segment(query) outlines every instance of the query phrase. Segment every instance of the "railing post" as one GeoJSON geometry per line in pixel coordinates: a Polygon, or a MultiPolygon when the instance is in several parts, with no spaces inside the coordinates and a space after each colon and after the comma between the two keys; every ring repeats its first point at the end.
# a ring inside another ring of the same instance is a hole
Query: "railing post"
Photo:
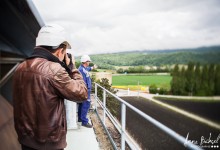
{"type": "Polygon", "coordinates": [[[95,83],[95,109],[97,112],[97,83],[95,83]]]}
{"type": "Polygon", "coordinates": [[[105,126],[106,111],[106,92],[103,88],[103,106],[104,104],[103,113],[103,122],[105,126]]]}
{"type": "Polygon", "coordinates": [[[125,150],[125,134],[126,120],[126,105],[123,103],[121,103],[122,107],[121,105],[121,127],[122,125],[121,132],[121,150],[125,150]]]}
{"type": "Polygon", "coordinates": [[[139,99],[140,91],[139,80],[138,82],[138,97],[139,99]]]}

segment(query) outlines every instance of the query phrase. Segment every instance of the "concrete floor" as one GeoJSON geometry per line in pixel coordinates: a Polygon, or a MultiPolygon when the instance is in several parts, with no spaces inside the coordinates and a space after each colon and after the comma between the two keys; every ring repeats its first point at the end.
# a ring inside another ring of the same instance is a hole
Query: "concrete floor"
{"type": "Polygon", "coordinates": [[[84,127],[79,124],[78,125],[78,129],[68,129],[67,134],[67,148],[66,146],[65,150],[100,150],[98,142],[96,138],[96,136],[94,132],[93,128],[88,128],[84,127]]]}

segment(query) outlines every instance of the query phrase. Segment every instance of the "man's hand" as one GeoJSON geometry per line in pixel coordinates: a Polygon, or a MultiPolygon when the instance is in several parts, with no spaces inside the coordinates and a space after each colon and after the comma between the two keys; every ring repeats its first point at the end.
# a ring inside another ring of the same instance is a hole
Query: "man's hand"
{"type": "Polygon", "coordinates": [[[75,65],[75,59],[73,55],[71,55],[72,57],[71,56],[72,60],[71,58],[73,64],[75,65]]]}
{"type": "Polygon", "coordinates": [[[76,68],[75,64],[75,60],[74,56],[68,53],[66,53],[65,58],[65,62],[68,67],[70,67],[71,70],[76,68]]]}
{"type": "Polygon", "coordinates": [[[98,67],[95,63],[94,66],[93,65],[92,69],[97,69],[98,67]]]}
{"type": "Polygon", "coordinates": [[[71,59],[69,58],[67,53],[66,52],[65,57],[64,59],[67,66],[70,64],[71,59]]]}

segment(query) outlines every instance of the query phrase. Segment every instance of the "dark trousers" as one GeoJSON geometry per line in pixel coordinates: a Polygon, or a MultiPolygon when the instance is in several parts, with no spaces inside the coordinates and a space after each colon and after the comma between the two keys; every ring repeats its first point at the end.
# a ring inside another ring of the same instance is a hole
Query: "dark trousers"
{"type": "MultiPolygon", "coordinates": [[[[28,147],[24,145],[22,145],[22,150],[38,150],[36,149],[35,149],[28,147]]],[[[58,149],[61,150],[65,150],[63,149],[58,149]]]]}
{"type": "Polygon", "coordinates": [[[89,122],[88,121],[87,114],[90,107],[90,103],[92,102],[89,101],[84,101],[83,103],[79,103],[78,110],[78,120],[82,121],[82,124],[85,125],[89,122]]]}

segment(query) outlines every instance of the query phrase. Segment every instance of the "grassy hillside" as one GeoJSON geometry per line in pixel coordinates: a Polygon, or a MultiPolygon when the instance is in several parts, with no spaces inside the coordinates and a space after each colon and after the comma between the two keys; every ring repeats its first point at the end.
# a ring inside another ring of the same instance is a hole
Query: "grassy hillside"
{"type": "Polygon", "coordinates": [[[208,64],[212,63],[219,64],[220,62],[220,46],[214,46],[210,47],[205,47],[193,49],[187,49],[169,50],[147,51],[135,51],[131,52],[113,53],[105,54],[91,55],[93,62],[101,67],[106,68],[110,68],[116,66],[138,66],[142,65],[155,66],[169,65],[176,64],[186,64],[191,61],[195,62],[199,62],[202,64],[208,63],[208,64]]]}

